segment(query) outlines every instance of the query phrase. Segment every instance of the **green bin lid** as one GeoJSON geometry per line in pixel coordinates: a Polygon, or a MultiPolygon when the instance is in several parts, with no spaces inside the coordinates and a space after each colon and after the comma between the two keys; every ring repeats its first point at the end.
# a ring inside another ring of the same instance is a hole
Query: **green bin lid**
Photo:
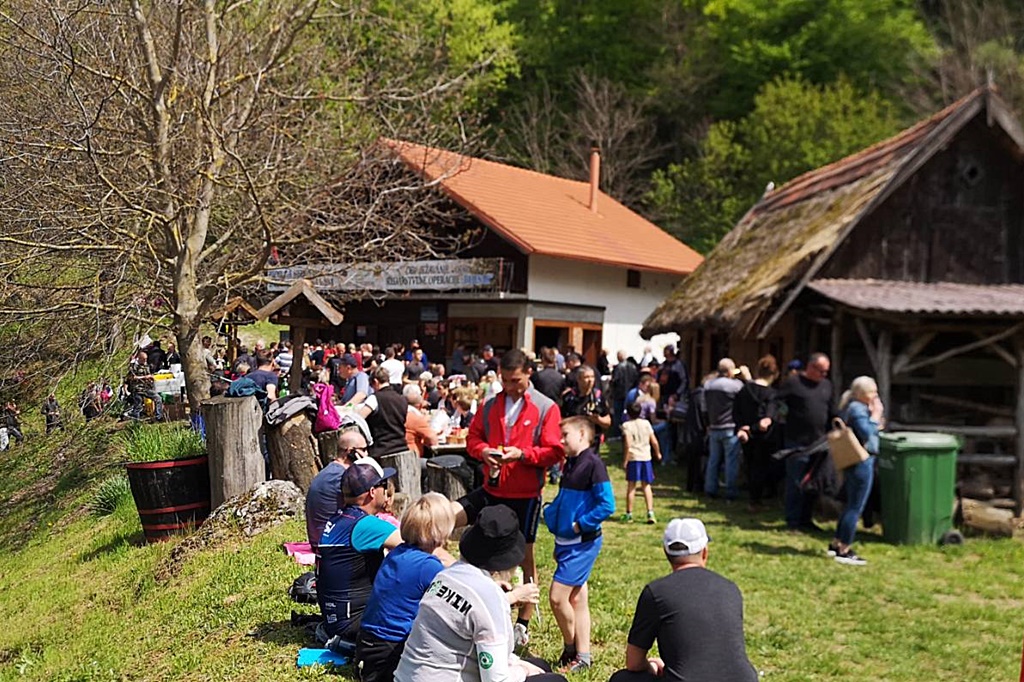
{"type": "Polygon", "coordinates": [[[959,450],[960,442],[957,437],[949,434],[930,432],[898,431],[896,432],[884,432],[879,435],[880,447],[898,452],[913,450],[959,450]]]}

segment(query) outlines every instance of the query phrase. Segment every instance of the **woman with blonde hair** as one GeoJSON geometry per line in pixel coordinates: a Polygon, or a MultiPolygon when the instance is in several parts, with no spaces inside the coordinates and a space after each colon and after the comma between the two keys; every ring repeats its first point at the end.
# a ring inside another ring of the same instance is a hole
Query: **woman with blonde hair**
{"type": "Polygon", "coordinates": [[[390,552],[384,560],[374,581],[372,592],[363,616],[357,641],[355,658],[361,682],[391,682],[419,607],[419,602],[436,576],[445,567],[441,559],[433,553],[444,546],[454,527],[455,519],[450,502],[442,494],[430,492],[409,505],[402,516],[400,530],[403,543],[390,552]]]}
{"type": "Polygon", "coordinates": [[[860,566],[868,563],[852,550],[857,524],[867,502],[872,487],[876,457],[879,445],[878,433],[882,425],[884,407],[879,399],[877,384],[871,377],[861,376],[853,380],[849,390],[843,394],[839,407],[841,418],[851,428],[861,444],[870,455],[866,460],[843,470],[846,504],[840,516],[835,537],[829,546],[828,553],[840,564],[860,566]]]}

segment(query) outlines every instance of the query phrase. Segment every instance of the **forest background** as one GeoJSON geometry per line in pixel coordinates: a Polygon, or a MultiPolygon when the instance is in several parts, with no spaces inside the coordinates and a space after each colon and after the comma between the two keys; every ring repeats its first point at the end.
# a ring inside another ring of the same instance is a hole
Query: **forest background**
{"type": "Polygon", "coordinates": [[[126,3],[110,13],[85,0],[56,0],[45,12],[28,0],[10,0],[0,17],[0,280],[0,342],[21,352],[0,359],[0,381],[55,378],[47,361],[55,337],[65,347],[113,350],[136,330],[170,330],[183,350],[192,404],[209,394],[200,368],[199,325],[227,297],[261,284],[268,259],[344,258],[376,260],[442,256],[462,249],[473,236],[407,228],[408,224],[450,225],[447,209],[370,159],[381,135],[485,156],[548,173],[585,180],[590,146],[602,149],[602,189],[706,254],[765,190],[884,138],[990,81],[1020,116],[1024,111],[1024,4],[1013,0],[381,0],[240,3],[126,3]]]}

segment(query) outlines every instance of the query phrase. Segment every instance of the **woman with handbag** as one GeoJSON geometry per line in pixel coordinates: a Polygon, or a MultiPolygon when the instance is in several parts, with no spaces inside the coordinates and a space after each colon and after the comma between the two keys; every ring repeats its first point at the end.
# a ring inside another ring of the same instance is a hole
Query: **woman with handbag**
{"type": "Polygon", "coordinates": [[[873,483],[875,462],[879,446],[878,436],[884,412],[884,408],[879,398],[877,385],[874,379],[862,375],[853,380],[850,387],[842,396],[839,407],[841,417],[870,456],[866,459],[843,470],[846,504],[840,516],[834,540],[830,543],[828,552],[838,563],[859,566],[868,563],[852,550],[857,524],[867,502],[873,483]]]}

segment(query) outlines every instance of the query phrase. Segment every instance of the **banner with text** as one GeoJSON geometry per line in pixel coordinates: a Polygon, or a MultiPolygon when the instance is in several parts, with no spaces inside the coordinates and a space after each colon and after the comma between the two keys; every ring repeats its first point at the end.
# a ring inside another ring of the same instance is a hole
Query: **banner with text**
{"type": "Polygon", "coordinates": [[[494,288],[497,284],[501,259],[450,259],[444,260],[397,262],[380,262],[350,265],[346,264],[313,265],[271,269],[267,272],[269,292],[280,292],[286,290],[296,279],[310,279],[318,291],[412,291],[423,290],[438,291],[494,288]]]}

